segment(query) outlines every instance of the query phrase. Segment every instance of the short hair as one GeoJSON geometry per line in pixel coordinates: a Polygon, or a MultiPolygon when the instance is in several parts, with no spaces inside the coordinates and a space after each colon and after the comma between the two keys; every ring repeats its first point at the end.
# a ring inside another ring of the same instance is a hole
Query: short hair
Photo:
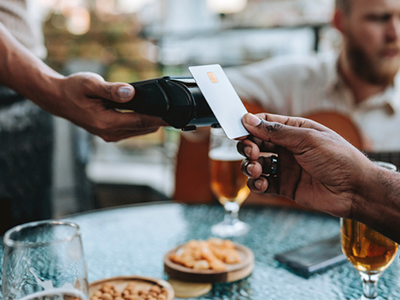
{"type": "Polygon", "coordinates": [[[336,0],[335,3],[336,10],[337,9],[343,10],[345,13],[349,13],[350,12],[351,2],[353,0],[336,0]]]}

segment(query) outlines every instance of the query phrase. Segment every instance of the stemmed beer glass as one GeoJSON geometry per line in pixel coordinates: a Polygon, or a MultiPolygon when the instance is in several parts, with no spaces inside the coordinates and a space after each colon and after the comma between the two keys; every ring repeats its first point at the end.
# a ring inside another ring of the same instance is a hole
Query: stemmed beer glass
{"type": "MultiPolygon", "coordinates": [[[[388,238],[359,222],[343,218],[340,220],[341,228],[341,235],[342,251],[360,274],[363,284],[363,294],[360,300],[377,299],[377,286],[379,278],[386,269],[393,261],[398,249],[398,244],[388,238]]],[[[382,167],[395,171],[398,169],[392,164],[384,162],[373,162],[382,167]]]]}
{"type": "Polygon", "coordinates": [[[209,157],[211,162],[211,190],[223,206],[226,212],[223,222],[214,225],[211,229],[213,234],[222,237],[230,237],[244,235],[249,231],[250,227],[247,223],[240,221],[238,217],[240,207],[251,191],[247,188],[247,177],[241,171],[240,167],[243,157],[237,152],[236,145],[236,141],[228,139],[221,128],[211,128],[210,145],[209,157]]]}
{"type": "Polygon", "coordinates": [[[86,264],[84,259],[79,227],[75,223],[56,221],[42,221],[29,223],[12,228],[4,236],[4,254],[2,274],[2,290],[3,300],[88,300],[88,288],[86,264]]]}

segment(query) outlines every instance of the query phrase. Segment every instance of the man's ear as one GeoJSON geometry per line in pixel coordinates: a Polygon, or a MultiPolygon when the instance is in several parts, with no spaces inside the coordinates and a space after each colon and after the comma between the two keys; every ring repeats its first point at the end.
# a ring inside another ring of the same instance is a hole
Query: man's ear
{"type": "Polygon", "coordinates": [[[344,12],[341,10],[335,10],[333,17],[332,24],[335,28],[343,34],[344,34],[345,26],[344,21],[345,23],[344,17],[345,19],[344,12]]]}

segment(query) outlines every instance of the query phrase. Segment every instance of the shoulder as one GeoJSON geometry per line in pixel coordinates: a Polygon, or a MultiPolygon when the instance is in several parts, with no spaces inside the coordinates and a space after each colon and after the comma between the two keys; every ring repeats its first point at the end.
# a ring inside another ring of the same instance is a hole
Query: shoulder
{"type": "Polygon", "coordinates": [[[285,88],[289,86],[295,87],[303,87],[306,85],[312,87],[318,87],[325,86],[336,77],[336,66],[337,56],[325,54],[310,54],[306,55],[282,55],[244,66],[226,69],[227,76],[235,86],[244,86],[245,89],[248,89],[249,84],[263,86],[269,89],[272,87],[280,87],[285,88]]]}
{"type": "Polygon", "coordinates": [[[273,72],[291,74],[295,73],[295,75],[303,74],[304,75],[320,75],[335,67],[336,63],[336,58],[334,55],[326,54],[310,54],[308,55],[299,55],[281,56],[273,58],[254,64],[254,66],[266,72],[273,72]]]}

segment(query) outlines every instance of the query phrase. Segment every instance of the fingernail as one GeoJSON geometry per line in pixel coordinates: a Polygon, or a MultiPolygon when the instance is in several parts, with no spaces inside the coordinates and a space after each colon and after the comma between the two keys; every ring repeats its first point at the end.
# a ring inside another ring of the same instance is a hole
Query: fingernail
{"type": "Polygon", "coordinates": [[[257,189],[261,190],[263,186],[263,181],[261,180],[256,180],[254,184],[257,189]]]}
{"type": "Polygon", "coordinates": [[[133,89],[132,88],[127,86],[122,86],[124,87],[120,87],[117,92],[119,97],[123,99],[129,99],[131,97],[133,89]]]}
{"type": "Polygon", "coordinates": [[[251,149],[252,151],[251,147],[246,147],[244,148],[244,152],[246,156],[246,157],[250,157],[251,155],[251,149]]]}
{"type": "Polygon", "coordinates": [[[261,122],[261,119],[252,114],[248,113],[249,114],[246,114],[244,118],[244,122],[251,126],[256,127],[254,126],[258,126],[261,122]]]}
{"type": "Polygon", "coordinates": [[[255,165],[251,163],[251,164],[248,165],[246,169],[246,172],[250,175],[252,175],[253,170],[255,165]]]}

